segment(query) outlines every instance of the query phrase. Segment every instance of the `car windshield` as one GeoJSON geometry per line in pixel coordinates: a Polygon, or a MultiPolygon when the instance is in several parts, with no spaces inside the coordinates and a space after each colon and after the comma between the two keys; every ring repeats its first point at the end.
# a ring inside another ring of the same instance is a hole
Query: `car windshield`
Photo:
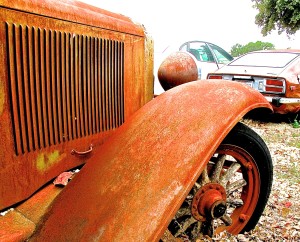
{"type": "Polygon", "coordinates": [[[215,55],[217,59],[218,63],[222,64],[226,64],[233,60],[233,57],[231,55],[221,48],[220,47],[213,44],[209,44],[209,45],[215,54],[215,55]]]}
{"type": "Polygon", "coordinates": [[[193,55],[194,55],[197,60],[203,62],[216,62],[222,64],[226,64],[230,62],[233,58],[230,54],[220,47],[214,44],[206,42],[200,41],[189,41],[180,46],[179,50],[182,50],[187,51],[193,55]]]}
{"type": "Polygon", "coordinates": [[[284,53],[276,52],[272,53],[264,52],[259,52],[257,53],[250,53],[238,58],[229,64],[231,66],[248,66],[263,67],[267,67],[280,68],[284,67],[288,64],[294,59],[298,56],[298,54],[292,53],[284,53]]]}

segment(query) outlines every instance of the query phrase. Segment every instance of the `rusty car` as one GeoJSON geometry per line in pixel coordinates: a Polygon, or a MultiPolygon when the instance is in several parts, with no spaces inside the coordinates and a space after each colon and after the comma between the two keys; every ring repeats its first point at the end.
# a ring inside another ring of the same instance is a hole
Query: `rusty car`
{"type": "Polygon", "coordinates": [[[261,216],[271,191],[273,169],[271,156],[267,146],[261,137],[241,121],[248,112],[273,112],[270,103],[257,91],[240,83],[226,80],[198,80],[197,64],[187,52],[177,52],[166,58],[159,69],[159,77],[168,89],[160,95],[154,97],[153,58],[153,40],[142,24],[136,23],[128,17],[77,1],[69,0],[2,0],[0,4],[0,64],[0,182],[0,241],[194,241],[204,236],[213,237],[223,231],[236,234],[253,229],[261,216]]]}
{"type": "Polygon", "coordinates": [[[272,104],[274,112],[280,114],[292,114],[300,111],[300,50],[286,49],[280,50],[267,50],[250,52],[233,60],[232,62],[216,71],[208,74],[207,79],[222,79],[240,82],[252,87],[264,95],[267,100],[272,104]]]}

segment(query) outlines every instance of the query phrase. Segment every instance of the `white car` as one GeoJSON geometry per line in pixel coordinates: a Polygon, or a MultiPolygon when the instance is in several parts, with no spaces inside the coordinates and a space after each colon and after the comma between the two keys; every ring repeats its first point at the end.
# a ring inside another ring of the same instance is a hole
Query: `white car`
{"type": "Polygon", "coordinates": [[[207,79],[222,79],[240,82],[245,84],[255,89],[264,95],[267,100],[272,104],[275,113],[283,114],[300,112],[300,50],[285,49],[283,50],[270,50],[250,52],[236,59],[227,65],[214,72],[208,74],[207,79]]]}
{"type": "MultiPolygon", "coordinates": [[[[201,41],[196,40],[192,41],[188,41],[182,44],[167,47],[158,57],[156,64],[160,64],[168,55],[176,51],[185,51],[190,53],[195,59],[198,69],[198,79],[206,79],[208,73],[213,72],[217,70],[224,65],[228,63],[234,59],[230,54],[220,47],[212,43],[205,41],[201,41]]],[[[155,94],[160,94],[163,90],[160,85],[158,81],[155,81],[155,94]]],[[[156,66],[156,70],[158,69],[156,66]]]]}

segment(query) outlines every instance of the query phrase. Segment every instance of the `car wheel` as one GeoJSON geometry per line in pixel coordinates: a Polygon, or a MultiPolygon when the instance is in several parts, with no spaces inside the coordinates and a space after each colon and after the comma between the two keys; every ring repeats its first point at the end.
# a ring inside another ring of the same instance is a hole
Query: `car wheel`
{"type": "Polygon", "coordinates": [[[170,223],[167,230],[160,241],[178,241],[179,238],[183,241],[194,241],[205,236],[211,237],[225,230],[232,234],[236,234],[253,229],[257,223],[267,203],[271,189],[273,176],[273,167],[271,157],[268,149],[262,138],[251,129],[242,123],[238,123],[231,131],[224,140],[210,160],[202,173],[187,196],[177,213],[170,223]]]}

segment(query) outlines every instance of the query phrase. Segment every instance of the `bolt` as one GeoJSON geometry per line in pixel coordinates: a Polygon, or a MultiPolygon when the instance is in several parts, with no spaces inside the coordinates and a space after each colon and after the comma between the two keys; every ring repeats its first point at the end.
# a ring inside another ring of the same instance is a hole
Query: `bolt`
{"type": "Polygon", "coordinates": [[[248,217],[244,214],[240,214],[239,219],[241,222],[245,222],[247,218],[248,217]]]}

